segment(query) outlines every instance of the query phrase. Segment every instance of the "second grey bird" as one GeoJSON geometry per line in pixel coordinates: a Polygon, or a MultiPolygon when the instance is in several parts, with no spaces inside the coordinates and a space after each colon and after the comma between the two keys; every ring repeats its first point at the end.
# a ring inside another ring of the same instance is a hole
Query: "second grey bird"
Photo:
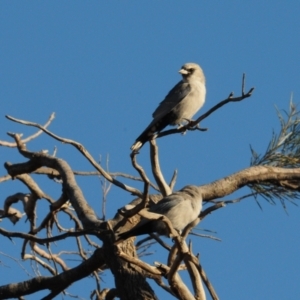
{"type": "Polygon", "coordinates": [[[191,119],[203,105],[205,101],[206,90],[205,85],[205,76],[200,66],[195,63],[185,63],[179,71],[183,77],[181,81],[174,86],[170,91],[165,98],[159,105],[152,115],[153,119],[152,121],[136,140],[130,149],[133,151],[138,151],[154,133],[159,132],[167,126],[170,125],[177,125],[191,119]]]}
{"type": "MultiPolygon", "coordinates": [[[[200,190],[197,186],[189,185],[179,191],[175,192],[168,196],[167,196],[152,206],[148,211],[166,216],[170,221],[176,230],[181,231],[189,224],[195,220],[200,214],[202,207],[202,196],[200,190]]],[[[156,232],[161,235],[168,235],[168,230],[164,222],[160,220],[154,220],[142,219],[138,224],[129,231],[116,235],[116,243],[119,243],[129,238],[129,237],[152,233],[156,232]]]]}

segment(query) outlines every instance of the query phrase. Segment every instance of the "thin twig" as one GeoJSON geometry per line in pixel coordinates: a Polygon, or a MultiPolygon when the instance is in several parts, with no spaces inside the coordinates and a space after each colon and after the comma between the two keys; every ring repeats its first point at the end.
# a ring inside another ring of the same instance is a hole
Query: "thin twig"
{"type": "Polygon", "coordinates": [[[172,192],[174,188],[176,183],[178,173],[177,169],[176,171],[175,169],[171,179],[171,180],[169,185],[171,190],[172,192]]]}
{"type": "Polygon", "coordinates": [[[37,238],[36,236],[29,234],[18,232],[11,232],[7,231],[2,228],[0,228],[0,234],[9,238],[16,237],[16,238],[20,238],[32,241],[42,245],[56,241],[62,240],[69,237],[74,237],[81,236],[87,234],[97,235],[100,232],[96,231],[92,230],[93,229],[79,231],[75,232],[76,231],[72,232],[71,231],[60,235],[48,238],[37,238]]]}
{"type": "Polygon", "coordinates": [[[75,141],[68,139],[62,138],[57,135],[56,135],[45,128],[39,124],[18,119],[14,118],[10,116],[6,116],[6,118],[12,121],[28,126],[30,126],[38,128],[42,130],[47,134],[57,140],[63,143],[69,144],[75,147],[83,156],[87,158],[87,159],[92,165],[97,170],[101,173],[101,175],[111,182],[115,185],[137,196],[142,196],[141,192],[140,191],[121,182],[115,179],[102,168],[95,160],[91,155],[84,147],[83,145],[75,141]]]}
{"type": "Polygon", "coordinates": [[[130,155],[132,164],[133,166],[139,173],[144,182],[144,189],[142,197],[141,195],[142,201],[132,208],[129,209],[125,211],[118,211],[128,218],[138,213],[147,206],[149,199],[149,191],[150,181],[142,167],[137,163],[136,158],[137,153],[133,151],[130,155]]]}
{"type": "MultiPolygon", "coordinates": [[[[34,134],[22,140],[22,143],[26,143],[34,139],[43,133],[43,130],[41,129],[34,134]]],[[[13,143],[4,141],[0,141],[0,146],[11,147],[17,147],[17,143],[13,143]]],[[[55,117],[55,113],[52,113],[49,118],[47,122],[42,126],[44,129],[48,127],[51,123],[52,121],[55,117]]]]}

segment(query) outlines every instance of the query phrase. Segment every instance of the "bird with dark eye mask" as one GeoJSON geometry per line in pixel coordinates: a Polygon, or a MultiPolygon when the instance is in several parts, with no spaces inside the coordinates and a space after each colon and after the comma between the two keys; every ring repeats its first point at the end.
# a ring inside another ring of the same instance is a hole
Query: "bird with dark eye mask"
{"type": "Polygon", "coordinates": [[[138,151],[154,134],[159,132],[169,125],[179,125],[191,119],[203,105],[205,101],[206,90],[205,85],[205,77],[200,65],[193,63],[187,63],[178,71],[182,76],[182,80],[177,84],[170,91],[154,112],[152,121],[136,140],[130,149],[133,151],[138,151]]]}
{"type": "MultiPolygon", "coordinates": [[[[199,187],[190,185],[164,198],[150,208],[149,212],[155,213],[166,216],[171,221],[172,225],[177,231],[181,231],[189,224],[195,220],[200,214],[202,207],[202,198],[199,187]]],[[[156,220],[142,219],[137,225],[130,230],[116,235],[116,244],[117,244],[131,237],[155,232],[161,235],[168,235],[169,231],[163,220],[156,220]]]]}

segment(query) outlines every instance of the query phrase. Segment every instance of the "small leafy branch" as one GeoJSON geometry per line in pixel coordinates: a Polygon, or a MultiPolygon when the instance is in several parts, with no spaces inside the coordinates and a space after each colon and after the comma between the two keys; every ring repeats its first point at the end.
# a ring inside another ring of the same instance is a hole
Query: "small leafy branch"
{"type": "MultiPolygon", "coordinates": [[[[271,140],[264,154],[260,155],[250,146],[252,155],[251,160],[251,166],[268,166],[286,168],[300,168],[300,112],[298,111],[296,106],[291,99],[288,112],[286,111],[280,112],[276,107],[277,114],[280,124],[280,130],[278,134],[273,131],[271,140]]],[[[255,194],[259,194],[269,202],[275,205],[275,199],[279,199],[284,208],[286,209],[285,200],[289,201],[295,204],[295,200],[299,198],[299,190],[300,186],[298,181],[294,181],[284,182],[283,180],[281,185],[275,187],[271,184],[266,182],[262,182],[249,185],[252,190],[255,194]]]]}

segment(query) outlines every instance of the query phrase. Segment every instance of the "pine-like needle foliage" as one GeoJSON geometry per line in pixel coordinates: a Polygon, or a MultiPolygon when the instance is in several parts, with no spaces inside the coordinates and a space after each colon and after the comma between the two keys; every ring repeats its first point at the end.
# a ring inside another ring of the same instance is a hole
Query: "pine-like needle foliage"
{"type": "MultiPolygon", "coordinates": [[[[252,157],[251,160],[251,166],[266,165],[284,168],[300,168],[300,113],[297,109],[291,99],[290,103],[289,112],[283,111],[283,114],[276,108],[281,127],[278,135],[273,130],[272,138],[264,155],[257,154],[251,146],[252,157]]],[[[272,185],[271,183],[262,183],[252,184],[250,187],[254,193],[258,194],[265,198],[269,202],[275,205],[275,199],[279,199],[285,209],[285,199],[295,204],[294,200],[300,198],[299,191],[299,182],[294,184],[290,182],[285,185],[279,186],[272,185]]]]}

